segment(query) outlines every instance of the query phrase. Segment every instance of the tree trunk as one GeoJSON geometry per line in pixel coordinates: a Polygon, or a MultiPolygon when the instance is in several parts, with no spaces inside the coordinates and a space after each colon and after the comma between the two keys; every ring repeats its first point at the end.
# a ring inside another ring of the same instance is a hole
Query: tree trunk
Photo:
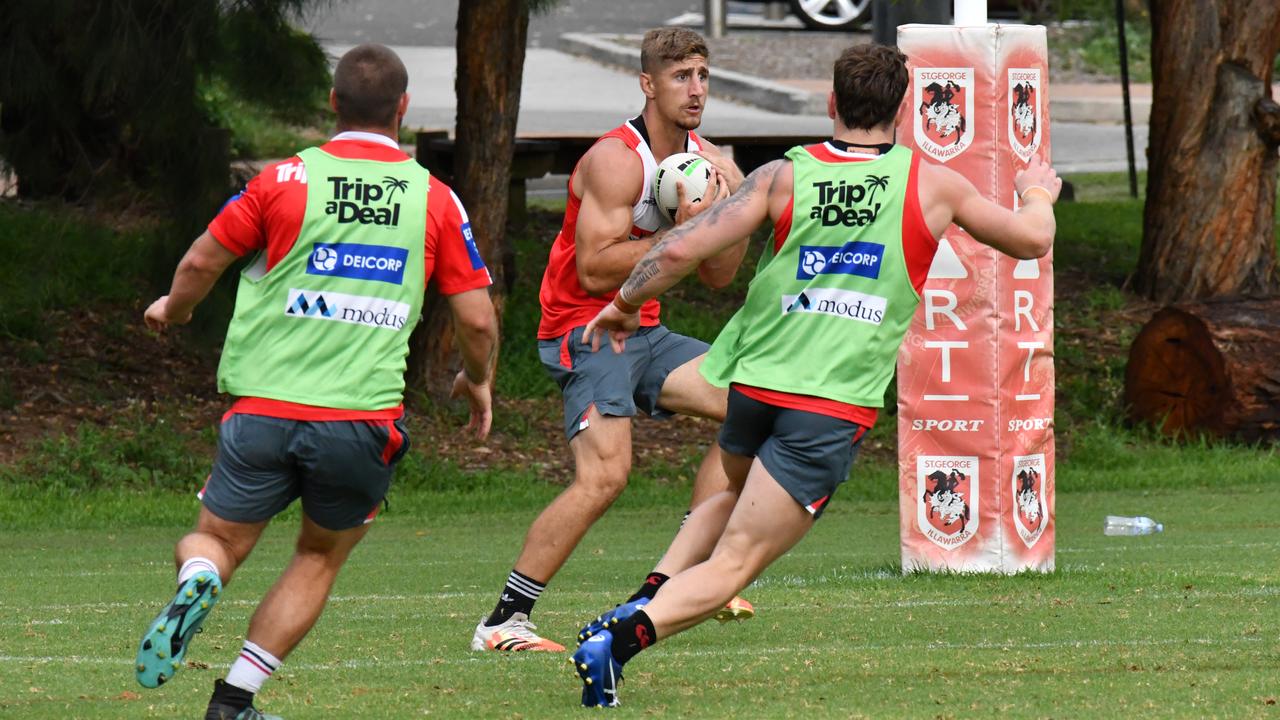
{"type": "MultiPolygon", "coordinates": [[[[507,287],[503,279],[513,268],[514,253],[506,236],[509,183],[518,113],[529,16],[528,0],[468,0],[459,4],[457,31],[457,69],[455,90],[457,101],[453,187],[467,209],[475,241],[494,280],[492,295],[500,322],[507,287]]],[[[424,316],[411,341],[408,380],[410,387],[425,388],[432,392],[447,391],[449,385],[441,382],[455,366],[453,335],[447,304],[433,289],[424,304],[424,316]]]]}
{"type": "Polygon", "coordinates": [[[1144,326],[1131,347],[1125,382],[1125,400],[1131,419],[1152,423],[1166,434],[1175,436],[1198,432],[1237,437],[1247,441],[1280,440],[1280,366],[1275,362],[1280,353],[1280,296],[1267,298],[1223,299],[1162,309],[1144,326]]]}
{"type": "Polygon", "coordinates": [[[1273,0],[1151,0],[1153,100],[1150,121],[1149,168],[1143,239],[1136,279],[1138,290],[1154,300],[1170,302],[1240,294],[1267,293],[1274,288],[1276,264],[1274,237],[1277,149],[1280,144],[1280,107],[1271,101],[1272,63],[1280,49],[1280,4],[1273,0]]]}

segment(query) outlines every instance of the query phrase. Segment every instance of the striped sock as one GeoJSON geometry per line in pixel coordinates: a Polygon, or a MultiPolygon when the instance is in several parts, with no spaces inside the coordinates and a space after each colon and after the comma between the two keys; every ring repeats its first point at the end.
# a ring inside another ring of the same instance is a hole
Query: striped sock
{"type": "Polygon", "coordinates": [[[683,516],[679,527],[682,528],[684,527],[692,512],[692,510],[687,510],[683,516]]]}
{"type": "Polygon", "coordinates": [[[181,566],[178,572],[178,584],[180,585],[199,573],[206,572],[210,573],[215,576],[220,576],[217,568],[213,561],[203,557],[194,557],[185,561],[181,566]]]}
{"type": "Polygon", "coordinates": [[[484,623],[491,628],[504,622],[516,613],[530,614],[537,600],[545,588],[545,583],[541,583],[513,569],[510,574],[497,604],[493,612],[484,623]]]}
{"type": "Polygon", "coordinates": [[[232,666],[226,678],[227,683],[255,694],[259,691],[264,682],[280,667],[281,661],[251,641],[246,640],[239,656],[232,666]]]}

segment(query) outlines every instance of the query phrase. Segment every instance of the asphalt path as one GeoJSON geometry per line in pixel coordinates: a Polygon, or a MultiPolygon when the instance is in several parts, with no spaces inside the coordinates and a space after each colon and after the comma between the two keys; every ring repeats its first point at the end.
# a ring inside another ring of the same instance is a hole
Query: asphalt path
{"type": "MultiPolygon", "coordinates": [[[[571,32],[638,33],[686,13],[702,11],[702,0],[560,0],[551,9],[531,19],[518,130],[522,133],[600,134],[641,110],[642,100],[634,74],[558,52],[560,34],[571,32]]],[[[316,34],[335,57],[352,44],[373,41],[394,46],[409,67],[411,105],[406,125],[417,128],[451,129],[455,122],[454,76],[456,64],[454,44],[458,0],[349,0],[320,7],[305,19],[304,27],[316,34]]],[[[1122,170],[1125,166],[1124,134],[1121,126],[1058,122],[1052,126],[1054,163],[1065,172],[1122,170]]],[[[830,131],[830,121],[823,116],[781,114],[716,97],[713,77],[711,99],[705,111],[702,130],[707,134],[773,134],[824,135],[830,131]]],[[[1141,125],[1134,130],[1139,166],[1144,166],[1147,128],[1141,125]]],[[[758,12],[758,6],[731,1],[730,11],[758,12]]]]}
{"type": "MultiPolygon", "coordinates": [[[[305,19],[304,26],[324,42],[351,45],[367,42],[406,46],[454,46],[459,0],[347,0],[316,9],[305,19]]],[[[550,10],[531,16],[529,34],[529,47],[556,47],[561,34],[567,32],[593,32],[638,33],[663,24],[669,19],[691,12],[702,12],[702,0],[559,0],[550,10]]]]}
{"type": "MultiPolygon", "coordinates": [[[[634,74],[545,48],[532,48],[527,54],[518,127],[520,133],[600,134],[639,112],[644,102],[634,74]]],[[[420,129],[450,129],[455,125],[456,107],[454,87],[456,56],[453,47],[394,46],[410,70],[410,106],[405,125],[420,129]]],[[[1122,126],[1075,123],[1052,124],[1053,163],[1063,172],[1116,171],[1125,169],[1124,133],[1122,126]]],[[[822,136],[829,133],[832,125],[826,116],[781,114],[716,97],[713,76],[710,99],[704,112],[702,131],[708,135],[774,134],[822,136]]],[[[1146,126],[1135,127],[1135,139],[1140,168],[1145,166],[1146,126]]],[[[335,58],[347,49],[346,45],[331,45],[326,48],[335,58]]]]}

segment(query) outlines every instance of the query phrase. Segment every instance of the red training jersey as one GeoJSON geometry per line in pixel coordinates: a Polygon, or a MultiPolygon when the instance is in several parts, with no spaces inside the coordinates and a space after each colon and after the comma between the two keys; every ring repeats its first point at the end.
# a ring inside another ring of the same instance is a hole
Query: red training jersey
{"type": "MultiPolygon", "coordinates": [[[[303,162],[296,156],[267,165],[242,191],[227,202],[207,228],[211,236],[226,249],[240,257],[255,251],[265,251],[268,272],[292,249],[300,233],[306,209],[307,181],[303,162]]],[[[435,280],[441,293],[447,296],[490,286],[493,282],[473,240],[467,213],[454,191],[433,176],[429,180],[424,252],[426,281],[435,280]]],[[[394,419],[403,414],[402,405],[377,411],[358,411],[317,407],[264,398],[240,398],[228,413],[245,413],[288,419],[317,421],[394,419]]],[[[320,147],[324,151],[338,158],[401,162],[409,158],[392,139],[372,133],[345,132],[320,147]]]]}
{"type": "MultiPolygon", "coordinates": [[[[596,296],[589,294],[581,287],[576,260],[576,223],[582,200],[573,193],[573,176],[578,171],[576,166],[569,179],[566,210],[562,227],[553,243],[542,281],[539,296],[542,313],[538,331],[538,339],[555,339],[589,322],[614,298],[615,291],[596,296]]],[[[641,158],[644,172],[641,190],[633,205],[632,227],[628,237],[635,240],[654,234],[665,224],[653,193],[653,182],[658,163],[649,145],[647,131],[642,117],[637,117],[603,135],[596,142],[611,138],[619,139],[641,158]]],[[[659,325],[660,304],[652,298],[641,307],[641,326],[659,325]]],[[[702,139],[690,131],[686,147],[688,152],[695,152],[703,148],[702,139]]]]}

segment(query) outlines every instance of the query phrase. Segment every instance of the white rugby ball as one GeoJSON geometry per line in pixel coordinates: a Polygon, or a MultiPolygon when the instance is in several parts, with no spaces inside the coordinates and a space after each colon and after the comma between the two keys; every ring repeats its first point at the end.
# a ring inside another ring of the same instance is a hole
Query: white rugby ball
{"type": "Polygon", "coordinates": [[[697,202],[701,200],[709,183],[712,164],[699,154],[685,152],[670,155],[659,164],[654,179],[654,195],[659,209],[669,222],[673,222],[679,206],[679,197],[677,193],[677,185],[683,185],[685,197],[689,202],[697,202]]]}

